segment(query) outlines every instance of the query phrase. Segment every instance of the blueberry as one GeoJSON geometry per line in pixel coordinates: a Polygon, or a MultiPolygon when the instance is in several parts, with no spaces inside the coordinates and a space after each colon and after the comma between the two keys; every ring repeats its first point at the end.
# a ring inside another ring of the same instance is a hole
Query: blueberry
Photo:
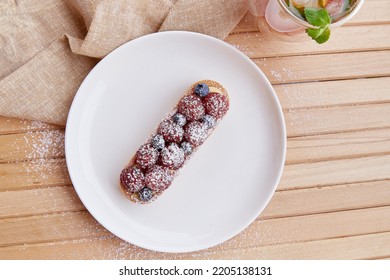
{"type": "Polygon", "coordinates": [[[165,141],[163,137],[164,136],[162,136],[158,134],[154,136],[151,141],[152,145],[156,150],[161,151],[165,146],[165,141]]]}
{"type": "Polygon", "coordinates": [[[202,123],[204,123],[209,129],[215,126],[216,122],[216,120],[213,116],[209,115],[204,115],[201,119],[202,123]]]}
{"type": "Polygon", "coordinates": [[[183,114],[177,113],[175,114],[174,114],[172,118],[175,123],[180,126],[184,126],[185,125],[187,121],[185,116],[183,114]]]}
{"type": "Polygon", "coordinates": [[[201,83],[203,84],[197,84],[194,89],[194,93],[200,97],[204,97],[208,95],[209,93],[209,88],[207,84],[201,83]]]}
{"type": "Polygon", "coordinates": [[[187,156],[188,155],[192,153],[192,145],[190,143],[186,142],[182,142],[181,144],[181,148],[187,156]]]}
{"type": "Polygon", "coordinates": [[[153,193],[151,189],[147,187],[145,187],[139,191],[139,197],[142,201],[146,202],[150,200],[153,196],[153,193]]]}

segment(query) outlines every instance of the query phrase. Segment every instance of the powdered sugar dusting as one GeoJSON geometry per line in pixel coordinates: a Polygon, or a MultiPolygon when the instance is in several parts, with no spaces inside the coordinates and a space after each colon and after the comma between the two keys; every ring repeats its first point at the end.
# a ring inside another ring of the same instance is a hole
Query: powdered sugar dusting
{"type": "Polygon", "coordinates": [[[64,151],[65,147],[64,142],[64,132],[59,130],[43,130],[45,131],[29,132],[25,134],[24,138],[25,142],[33,149],[28,149],[25,154],[26,158],[30,161],[23,162],[23,166],[28,173],[39,173],[42,180],[47,179],[53,172],[53,170],[47,168],[48,164],[47,159],[50,158],[59,158],[64,156],[64,151]],[[46,172],[42,173],[42,169],[46,169],[46,172]]]}
{"type": "Polygon", "coordinates": [[[151,189],[158,192],[164,190],[169,187],[172,182],[174,178],[174,172],[171,170],[167,168],[161,166],[155,165],[146,172],[145,177],[145,184],[151,189]]]}
{"type": "Polygon", "coordinates": [[[50,157],[62,157],[64,154],[64,135],[63,131],[55,130],[46,130],[42,131],[32,132],[27,132],[23,139],[33,148],[26,155],[28,159],[42,159],[50,155],[50,157]]]}
{"type": "Polygon", "coordinates": [[[222,118],[225,115],[229,108],[229,102],[228,98],[224,95],[219,93],[211,93],[205,98],[204,103],[207,114],[213,116],[218,119],[222,118]]]}
{"type": "Polygon", "coordinates": [[[126,196],[132,201],[138,203],[146,203],[156,199],[165,189],[169,187],[172,181],[179,173],[177,170],[182,167],[185,161],[189,159],[193,149],[203,143],[220,119],[229,110],[229,100],[226,92],[221,85],[216,82],[208,80],[204,80],[194,84],[187,92],[174,109],[172,109],[159,125],[155,134],[147,140],[137,153],[135,161],[132,159],[129,164],[141,167],[145,175],[145,186],[153,192],[153,200],[147,200],[142,199],[142,194],[137,191],[129,193],[125,192],[126,196]],[[143,156],[142,149],[147,146],[153,148],[153,153],[159,153],[159,160],[151,162],[149,166],[149,159],[154,158],[150,152],[146,153],[148,164],[147,166],[138,160],[143,156]],[[215,91],[210,93],[204,99],[194,94],[196,85],[202,84],[207,83],[209,88],[215,91]],[[215,114],[217,119],[209,115],[205,115],[205,105],[209,97],[210,113],[215,114]],[[183,136],[186,132],[186,142],[182,142],[183,136]],[[160,139],[154,139],[160,135],[163,139],[160,144],[160,139]],[[180,121],[181,116],[186,121],[180,121]],[[202,118],[202,121],[197,121],[202,118]]]}
{"type": "Polygon", "coordinates": [[[176,169],[180,168],[183,164],[185,159],[185,155],[183,150],[175,143],[171,143],[168,147],[164,148],[161,153],[161,160],[164,166],[171,168],[176,169]]]}
{"type": "Polygon", "coordinates": [[[159,125],[158,132],[159,134],[163,136],[166,142],[174,142],[178,143],[182,140],[183,134],[184,133],[183,128],[172,121],[173,120],[167,119],[169,120],[165,120],[159,125]]]}
{"type": "Polygon", "coordinates": [[[202,100],[197,96],[193,94],[189,95],[187,95],[182,98],[178,105],[178,111],[186,117],[188,121],[192,121],[200,119],[205,113],[205,108],[203,107],[202,100]]]}
{"type": "Polygon", "coordinates": [[[120,181],[122,186],[127,190],[131,192],[135,192],[140,190],[144,185],[144,180],[145,180],[143,172],[138,168],[136,167],[130,167],[123,170],[120,176],[120,181]]]}
{"type": "Polygon", "coordinates": [[[195,121],[188,124],[189,125],[185,128],[185,132],[184,136],[187,141],[191,144],[195,146],[199,146],[200,145],[204,142],[208,135],[208,130],[207,125],[204,124],[197,121],[195,121]]]}
{"type": "Polygon", "coordinates": [[[146,145],[141,146],[139,150],[137,152],[136,163],[140,165],[142,168],[146,168],[152,166],[157,163],[159,153],[158,152],[152,145],[148,144],[144,144],[146,145]]]}
{"type": "MultiPolygon", "coordinates": [[[[267,225],[267,220],[257,219],[254,223],[232,239],[208,249],[187,253],[177,253],[175,254],[151,251],[135,246],[125,241],[119,239],[112,235],[106,235],[93,240],[76,240],[71,243],[77,243],[86,242],[88,247],[93,253],[89,258],[98,259],[180,259],[210,259],[227,258],[241,259],[246,258],[246,249],[249,248],[263,246],[266,244],[279,244],[284,242],[289,238],[283,235],[277,234],[267,225]]],[[[264,258],[261,249],[256,251],[257,258],[264,258]]]]}
{"type": "Polygon", "coordinates": [[[282,81],[282,75],[278,72],[274,70],[270,70],[270,72],[272,76],[273,77],[278,81],[282,81]]]}
{"type": "Polygon", "coordinates": [[[51,126],[46,123],[45,123],[38,121],[31,121],[28,126],[29,131],[30,130],[37,129],[46,129],[50,127],[51,126]]]}
{"type": "MultiPolygon", "coordinates": [[[[64,158],[65,146],[64,141],[65,139],[63,130],[43,130],[41,131],[29,131],[20,138],[15,138],[15,142],[11,144],[12,150],[9,152],[10,162],[16,163],[21,161],[21,167],[23,168],[23,172],[27,172],[27,174],[34,174],[34,176],[39,175],[38,181],[43,181],[53,174],[57,174],[59,170],[53,170],[59,166],[53,166],[52,161],[53,158],[64,158]],[[17,157],[17,161],[13,159],[17,157]]],[[[37,123],[37,126],[45,127],[44,124],[37,123]]]]}
{"type": "Polygon", "coordinates": [[[254,40],[259,41],[259,45],[260,43],[260,38],[257,33],[256,35],[255,35],[248,33],[246,35],[240,34],[240,44],[237,44],[231,43],[232,46],[236,48],[247,56],[251,58],[255,57],[257,55],[256,54],[253,47],[251,47],[251,43],[252,45],[254,40]],[[252,42],[247,42],[249,40],[252,42]]]}

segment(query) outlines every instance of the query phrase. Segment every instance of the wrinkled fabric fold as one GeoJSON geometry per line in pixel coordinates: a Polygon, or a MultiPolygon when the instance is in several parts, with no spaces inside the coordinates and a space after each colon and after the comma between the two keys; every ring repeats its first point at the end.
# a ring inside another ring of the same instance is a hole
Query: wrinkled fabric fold
{"type": "Polygon", "coordinates": [[[98,61],[120,45],[144,35],[160,31],[175,30],[184,30],[198,32],[224,39],[245,14],[247,7],[246,0],[94,0],[20,0],[0,2],[0,46],[2,50],[0,54],[0,115],[29,119],[64,125],[75,93],[85,77],[98,61]]]}

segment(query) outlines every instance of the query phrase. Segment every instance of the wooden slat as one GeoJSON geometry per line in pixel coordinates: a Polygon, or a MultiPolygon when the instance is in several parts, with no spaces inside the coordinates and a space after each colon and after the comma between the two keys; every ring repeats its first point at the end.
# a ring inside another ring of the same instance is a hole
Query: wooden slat
{"type": "Polygon", "coordinates": [[[262,219],[319,213],[350,210],[356,209],[390,205],[390,181],[378,181],[376,182],[369,182],[318,188],[303,189],[284,191],[277,191],[274,195],[270,203],[261,215],[262,219]]]}
{"type": "Polygon", "coordinates": [[[308,135],[313,135],[326,133],[345,132],[349,132],[359,130],[363,130],[379,128],[390,127],[390,118],[383,117],[390,115],[390,104],[371,104],[373,105],[347,106],[349,107],[320,108],[304,110],[289,110],[284,113],[286,123],[287,133],[288,137],[294,137],[308,135]]]}
{"type": "Polygon", "coordinates": [[[134,246],[117,238],[108,238],[89,240],[80,240],[52,243],[24,245],[0,248],[0,258],[3,259],[365,259],[380,258],[388,253],[390,249],[390,232],[364,235],[298,243],[293,243],[232,250],[225,250],[223,251],[215,249],[183,254],[167,254],[145,250],[134,246]]]}
{"type": "Polygon", "coordinates": [[[31,162],[12,163],[6,164],[0,164],[0,191],[13,190],[47,186],[59,186],[70,185],[71,183],[67,170],[66,164],[64,159],[56,159],[46,160],[44,159],[31,162]]]}
{"type": "Polygon", "coordinates": [[[173,259],[177,258],[178,254],[166,254],[142,249],[112,236],[107,238],[87,239],[37,244],[26,244],[17,246],[5,247],[0,247],[0,259],[160,259],[164,258],[173,259]]]}
{"type": "Polygon", "coordinates": [[[110,235],[105,229],[92,218],[88,212],[85,211],[81,212],[70,212],[66,213],[17,218],[8,218],[0,220],[0,226],[1,230],[0,235],[0,246],[16,244],[47,242],[70,239],[77,239],[89,237],[97,237],[110,235]]]}
{"type": "MultiPolygon", "coordinates": [[[[337,29],[332,32],[330,39],[326,44],[319,45],[302,31],[302,35],[296,35],[293,37],[274,32],[258,32],[231,34],[224,40],[228,43],[236,47],[251,58],[260,58],[280,56],[287,56],[313,54],[336,53],[356,51],[384,50],[389,49],[390,43],[390,24],[383,24],[381,25],[349,26],[344,26],[337,29]]],[[[318,68],[324,69],[322,66],[318,68]]]]}
{"type": "Polygon", "coordinates": [[[25,216],[36,215],[49,214],[57,212],[68,212],[85,210],[85,209],[72,186],[63,186],[61,187],[56,187],[33,189],[17,191],[0,192],[0,218],[5,218],[25,216]]]}
{"type": "Polygon", "coordinates": [[[390,23],[389,13],[390,15],[390,2],[386,0],[366,0],[360,11],[345,25],[356,25],[371,24],[390,23]]]}
{"type": "MultiPolygon", "coordinates": [[[[324,239],[352,235],[357,235],[378,232],[390,231],[390,219],[382,219],[390,214],[390,207],[380,207],[359,210],[355,210],[285,218],[261,220],[257,220],[253,223],[242,233],[221,245],[221,249],[235,249],[243,247],[252,247],[266,245],[324,239]]],[[[86,212],[71,212],[64,214],[51,214],[51,215],[4,219],[0,220],[0,227],[2,230],[0,233],[1,246],[5,246],[30,243],[38,243],[85,238],[106,237],[111,235],[102,227],[86,212]]]]}
{"type": "Polygon", "coordinates": [[[325,55],[300,56],[292,57],[276,58],[256,59],[254,60],[270,81],[274,84],[295,83],[299,82],[322,81],[361,78],[377,77],[390,76],[390,51],[379,51],[377,52],[365,52],[325,55]]]}
{"type": "Polygon", "coordinates": [[[24,245],[0,248],[0,258],[3,259],[371,259],[376,257],[380,258],[388,253],[390,249],[390,232],[364,235],[298,243],[293,243],[232,250],[225,250],[211,249],[197,252],[182,254],[167,254],[145,250],[132,245],[117,238],[108,238],[89,240],[80,240],[52,243],[24,245]]]}
{"type": "Polygon", "coordinates": [[[62,128],[61,126],[34,121],[12,118],[4,117],[0,116],[0,135],[5,134],[17,133],[31,131],[35,131],[53,129],[58,129],[62,128]]]}
{"type": "Polygon", "coordinates": [[[3,135],[0,135],[0,163],[4,163],[16,161],[21,161],[41,159],[58,158],[64,157],[64,130],[45,130],[43,131],[38,131],[23,133],[3,135]]]}
{"type": "Polygon", "coordinates": [[[390,96],[389,92],[390,84],[390,77],[385,77],[381,78],[359,79],[318,82],[296,83],[291,84],[275,85],[274,88],[277,95],[284,110],[305,108],[339,106],[352,105],[361,105],[369,103],[375,103],[390,102],[390,96]]]}
{"type": "Polygon", "coordinates": [[[321,161],[339,159],[363,157],[370,155],[381,155],[390,154],[390,128],[385,129],[379,129],[341,133],[332,133],[320,135],[289,138],[287,144],[287,153],[286,164],[299,163],[321,161]]]}
{"type": "MultiPolygon", "coordinates": [[[[231,251],[215,251],[202,258],[239,259],[304,259],[302,260],[311,259],[369,259],[375,256],[382,256],[388,253],[390,249],[390,232],[381,233],[357,236],[339,238],[328,240],[312,241],[300,243],[293,243],[270,246],[264,246],[252,248],[239,249],[231,251]]],[[[203,256],[196,256],[192,257],[196,259],[203,256]]]]}
{"type": "Polygon", "coordinates": [[[298,189],[314,187],[328,186],[332,185],[383,180],[390,180],[390,155],[385,155],[383,156],[376,156],[360,158],[350,159],[334,160],[321,162],[294,164],[286,165],[278,188],[279,190],[294,189],[298,189]]]}
{"type": "Polygon", "coordinates": [[[381,232],[390,231],[390,219],[384,219],[390,212],[390,207],[380,207],[378,208],[373,208],[309,215],[266,220],[258,219],[253,223],[243,232],[235,237],[235,238],[224,243],[220,248],[224,250],[229,249],[237,249],[254,247],[266,245],[317,240],[381,232]],[[362,224],[366,225],[363,228],[362,224]]]}

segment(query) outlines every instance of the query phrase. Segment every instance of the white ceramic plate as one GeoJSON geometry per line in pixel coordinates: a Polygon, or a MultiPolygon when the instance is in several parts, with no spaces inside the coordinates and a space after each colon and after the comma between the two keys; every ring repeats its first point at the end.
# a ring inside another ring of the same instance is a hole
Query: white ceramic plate
{"type": "Polygon", "coordinates": [[[270,200],[279,181],[285,160],[286,138],[284,121],[280,105],[270,84],[264,75],[253,62],[235,48],[215,38],[191,32],[164,32],[142,37],[125,44],[112,52],[94,68],[81,85],[71,107],[66,128],[66,159],[72,182],[83,203],[93,216],[107,229],[124,240],[144,248],[167,252],[185,252],[203,249],[220,243],[234,236],[253,222],[270,200]],[[193,83],[203,79],[212,79],[222,84],[230,94],[230,110],[213,133],[186,165],[168,190],[154,202],[148,205],[137,205],[126,199],[119,189],[119,175],[121,171],[143,142],[149,137],[166,113],[173,107],[193,83]]]}

